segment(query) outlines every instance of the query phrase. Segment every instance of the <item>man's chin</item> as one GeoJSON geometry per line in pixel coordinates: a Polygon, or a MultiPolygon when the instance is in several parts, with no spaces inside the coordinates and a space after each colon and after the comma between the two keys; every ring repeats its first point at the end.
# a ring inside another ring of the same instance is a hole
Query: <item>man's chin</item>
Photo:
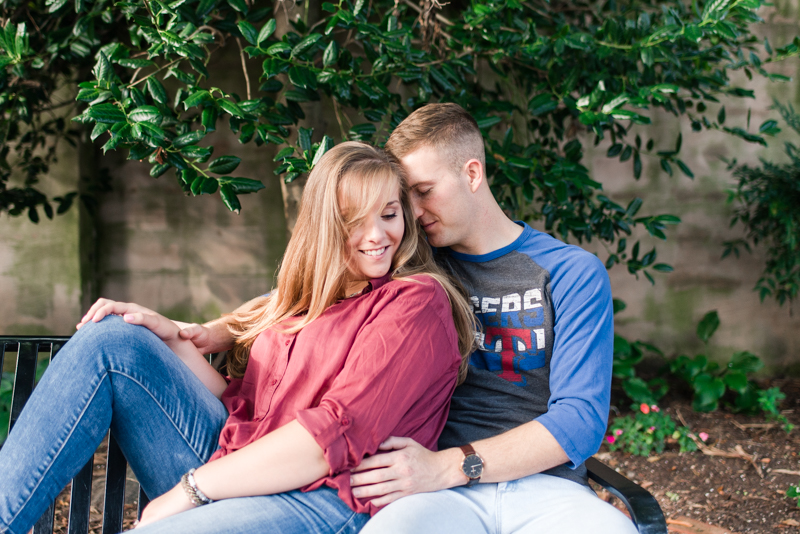
{"type": "Polygon", "coordinates": [[[432,247],[437,248],[444,248],[448,247],[452,245],[447,239],[437,233],[431,234],[426,232],[426,236],[428,244],[432,247]]]}

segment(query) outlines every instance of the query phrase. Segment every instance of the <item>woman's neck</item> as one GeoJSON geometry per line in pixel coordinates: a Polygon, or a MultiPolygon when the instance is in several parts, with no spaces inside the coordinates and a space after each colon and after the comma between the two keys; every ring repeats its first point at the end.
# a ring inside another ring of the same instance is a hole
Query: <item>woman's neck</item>
{"type": "Polygon", "coordinates": [[[346,286],[345,293],[345,298],[348,298],[354,296],[362,291],[367,285],[369,281],[362,280],[357,281],[353,281],[349,282],[346,286]]]}

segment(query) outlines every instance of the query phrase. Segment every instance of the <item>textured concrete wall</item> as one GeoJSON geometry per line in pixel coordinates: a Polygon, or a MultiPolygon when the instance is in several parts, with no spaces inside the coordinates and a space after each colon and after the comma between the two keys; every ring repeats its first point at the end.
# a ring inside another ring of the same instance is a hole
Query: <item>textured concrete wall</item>
{"type": "MultiPolygon", "coordinates": [[[[670,353],[704,350],[694,333],[696,323],[708,310],[717,309],[723,323],[707,350],[717,358],[728,358],[733,350],[753,350],[775,367],[800,364],[800,319],[769,300],[761,304],[752,289],[764,265],[760,249],[740,259],[721,259],[722,241],[740,236],[740,228],[728,228],[731,208],[725,204],[726,192],[734,183],[720,156],[754,164],[759,156],[782,160],[782,142],[772,142],[767,150],[722,134],[693,134],[687,124],[667,115],[657,117],[659,148],[672,147],[679,128],[684,135],[682,159],[696,172],[694,181],[677,173],[672,179],[661,171],[657,161],[646,161],[642,180],[634,182],[630,166],[605,158],[606,144],[588,152],[586,163],[607,194],[624,205],[635,196],[646,198],[641,213],[675,213],[685,221],[678,228],[669,230],[666,244],[641,235],[644,251],[657,244],[660,261],[671,263],[677,269],[671,275],[658,275],[655,287],[642,278],[638,282],[617,266],[611,274],[615,296],[626,301],[629,307],[617,317],[617,330],[626,336],[655,343],[670,353]]],[[[236,154],[244,160],[235,175],[262,177],[267,188],[254,195],[242,196],[242,215],[228,213],[217,195],[193,198],[183,195],[172,172],[154,181],[144,164],[125,161],[115,154],[97,157],[96,165],[111,170],[113,191],[102,196],[93,244],[96,251],[97,294],[110,298],[137,301],[179,320],[208,320],[269,289],[287,238],[280,184],[273,174],[272,149],[240,145],[235,137],[214,136],[215,155],[236,154]]],[[[73,209],[68,215],[34,225],[23,218],[0,217],[0,333],[70,333],[82,309],[78,211],[73,209]]],[[[748,106],[752,108],[751,131],[776,112],[768,111],[773,96],[800,109],[800,83],[768,83],[760,80],[746,85],[757,88],[759,101],[735,99],[725,102],[729,125],[744,126],[748,106]]],[[[759,31],[767,32],[774,47],[782,44],[798,33],[798,0],[779,0],[759,31]]],[[[74,153],[62,147],[60,162],[43,187],[53,195],[76,188],[79,164],[74,153]]],[[[234,53],[210,65],[224,89],[246,95],[238,54],[234,53]]],[[[776,67],[778,71],[795,77],[799,61],[791,60],[776,67]]],[[[259,66],[255,63],[250,71],[254,90],[259,66]]]]}
{"type": "MultiPolygon", "coordinates": [[[[70,334],[80,313],[80,281],[78,239],[78,210],[73,208],[67,214],[48,220],[40,209],[40,223],[32,224],[26,215],[11,218],[6,214],[0,215],[0,334],[70,334]]],[[[77,181],[77,154],[68,144],[62,142],[58,151],[59,162],[41,182],[42,189],[55,196],[75,189],[77,181]]]]}
{"type": "MultiPolygon", "coordinates": [[[[240,196],[242,207],[240,215],[227,211],[218,194],[193,197],[182,193],[174,172],[170,171],[156,180],[149,176],[149,164],[120,160],[118,155],[109,159],[113,191],[103,196],[97,227],[99,295],[116,300],[133,301],[154,309],[173,319],[192,321],[210,320],[271,289],[275,271],[286,244],[286,230],[280,181],[273,173],[273,145],[257,148],[253,142],[243,146],[227,129],[227,115],[218,122],[218,131],[208,137],[207,143],[215,145],[213,158],[223,155],[238,155],[242,162],[232,175],[261,179],[267,188],[254,194],[240,196]]],[[[235,92],[245,98],[247,93],[238,52],[234,46],[207,67],[215,72],[215,84],[227,92],[235,92]]],[[[256,69],[251,67],[251,82],[257,85],[256,69]]]]}

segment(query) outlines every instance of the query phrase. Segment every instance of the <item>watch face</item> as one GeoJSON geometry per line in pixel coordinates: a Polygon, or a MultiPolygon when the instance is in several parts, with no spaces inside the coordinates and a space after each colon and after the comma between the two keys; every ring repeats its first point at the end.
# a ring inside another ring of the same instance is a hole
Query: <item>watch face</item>
{"type": "Polygon", "coordinates": [[[482,460],[476,454],[471,454],[466,456],[463,462],[462,470],[466,476],[472,479],[480,477],[482,474],[483,468],[483,464],[482,460]]]}

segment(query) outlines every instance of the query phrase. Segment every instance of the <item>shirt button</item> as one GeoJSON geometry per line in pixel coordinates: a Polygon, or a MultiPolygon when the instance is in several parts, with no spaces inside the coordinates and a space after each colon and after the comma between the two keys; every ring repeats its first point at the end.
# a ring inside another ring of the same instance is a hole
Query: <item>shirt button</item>
{"type": "Polygon", "coordinates": [[[291,341],[290,340],[286,340],[285,343],[286,346],[290,345],[291,341]]]}
{"type": "Polygon", "coordinates": [[[278,382],[277,379],[273,379],[270,381],[270,385],[273,386],[275,386],[277,383],[278,382]]]}
{"type": "Polygon", "coordinates": [[[345,418],[342,419],[341,424],[345,426],[349,425],[350,423],[349,419],[345,417],[345,418]]]}

